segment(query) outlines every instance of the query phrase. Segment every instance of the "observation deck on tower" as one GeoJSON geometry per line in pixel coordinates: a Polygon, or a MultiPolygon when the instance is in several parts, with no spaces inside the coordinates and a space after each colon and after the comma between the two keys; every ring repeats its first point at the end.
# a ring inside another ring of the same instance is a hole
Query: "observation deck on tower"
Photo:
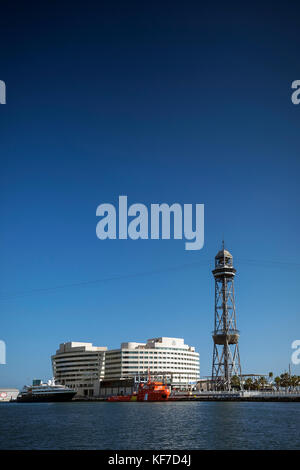
{"type": "Polygon", "coordinates": [[[215,269],[212,271],[215,278],[219,276],[233,277],[235,275],[236,271],[236,270],[233,266],[233,258],[230,252],[226,250],[223,247],[223,249],[219,251],[215,257],[215,269]]]}

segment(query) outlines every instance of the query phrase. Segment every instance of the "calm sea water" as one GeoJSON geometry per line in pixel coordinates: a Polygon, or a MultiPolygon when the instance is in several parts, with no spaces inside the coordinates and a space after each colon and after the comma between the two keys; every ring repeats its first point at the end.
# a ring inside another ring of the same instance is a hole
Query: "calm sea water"
{"type": "Polygon", "coordinates": [[[118,403],[92,402],[90,403],[40,403],[33,404],[19,403],[13,404],[9,403],[0,405],[0,449],[159,449],[300,449],[300,403],[226,403],[192,402],[174,403],[118,403]]]}

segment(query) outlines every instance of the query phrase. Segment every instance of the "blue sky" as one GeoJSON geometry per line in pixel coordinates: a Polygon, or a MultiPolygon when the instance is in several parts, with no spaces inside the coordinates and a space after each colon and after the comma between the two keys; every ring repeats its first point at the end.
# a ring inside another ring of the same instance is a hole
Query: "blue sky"
{"type": "MultiPolygon", "coordinates": [[[[250,2],[242,7],[230,2],[204,6],[196,2],[142,5],[138,2],[110,2],[110,6],[96,2],[77,2],[70,10],[68,2],[37,4],[30,10],[22,4],[16,12],[8,4],[0,18],[1,28],[0,77],[7,85],[7,105],[0,106],[1,164],[0,213],[1,217],[0,248],[1,263],[0,278],[1,339],[7,343],[7,365],[0,365],[0,386],[21,386],[35,377],[51,377],[51,356],[63,341],[88,341],[100,346],[118,347],[121,341],[142,341],[155,336],[184,337],[187,343],[195,346],[201,355],[201,376],[211,372],[214,299],[213,262],[224,235],[226,246],[233,254],[237,272],[235,288],[242,368],[244,372],[280,372],[289,367],[292,340],[299,339],[299,141],[300,107],[291,103],[291,82],[300,78],[299,47],[299,17],[292,2],[278,5],[250,2]],[[96,236],[96,207],[105,202],[117,205],[118,195],[128,195],[128,203],[205,203],[205,245],[201,251],[186,251],[181,240],[99,240],[96,236]],[[72,287],[67,285],[112,278],[118,279],[72,287]]],[[[300,374],[299,366],[292,366],[292,372],[300,374]]]]}

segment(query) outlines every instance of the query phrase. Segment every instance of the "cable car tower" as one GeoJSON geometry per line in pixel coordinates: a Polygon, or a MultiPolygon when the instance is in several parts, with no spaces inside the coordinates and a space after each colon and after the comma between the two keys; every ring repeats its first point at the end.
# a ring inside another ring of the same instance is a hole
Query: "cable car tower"
{"type": "Polygon", "coordinates": [[[215,268],[212,272],[215,279],[215,307],[214,330],[212,335],[214,344],[212,371],[212,385],[215,390],[231,391],[231,378],[238,375],[241,383],[241,370],[238,341],[239,341],[239,331],[236,326],[236,316],[234,290],[234,278],[236,270],[233,266],[233,258],[229,251],[225,250],[223,241],[221,250],[217,253],[215,260],[215,268]]]}

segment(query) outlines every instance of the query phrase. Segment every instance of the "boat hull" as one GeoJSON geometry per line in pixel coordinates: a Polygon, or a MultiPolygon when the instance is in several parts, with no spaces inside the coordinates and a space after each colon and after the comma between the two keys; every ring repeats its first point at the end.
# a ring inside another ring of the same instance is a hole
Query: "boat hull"
{"type": "Polygon", "coordinates": [[[108,398],[108,401],[111,402],[126,402],[137,401],[137,396],[135,395],[131,395],[125,396],[121,395],[119,396],[112,396],[108,398]]]}
{"type": "Polygon", "coordinates": [[[164,395],[151,393],[147,394],[146,392],[146,394],[138,396],[134,395],[124,396],[112,396],[107,399],[107,401],[112,402],[133,402],[131,401],[140,402],[159,402],[166,401],[170,398],[168,397],[170,396],[163,394],[164,395]]]}
{"type": "Polygon", "coordinates": [[[76,392],[72,393],[69,392],[64,394],[63,393],[39,395],[35,395],[21,396],[17,397],[17,402],[63,402],[70,401],[75,396],[76,392]]]}
{"type": "Polygon", "coordinates": [[[160,402],[167,401],[170,396],[170,392],[169,388],[160,382],[154,382],[148,381],[148,383],[144,385],[145,384],[140,384],[137,394],[123,396],[125,395],[112,396],[108,398],[108,402],[128,402],[132,401],[145,402],[160,402]]]}

